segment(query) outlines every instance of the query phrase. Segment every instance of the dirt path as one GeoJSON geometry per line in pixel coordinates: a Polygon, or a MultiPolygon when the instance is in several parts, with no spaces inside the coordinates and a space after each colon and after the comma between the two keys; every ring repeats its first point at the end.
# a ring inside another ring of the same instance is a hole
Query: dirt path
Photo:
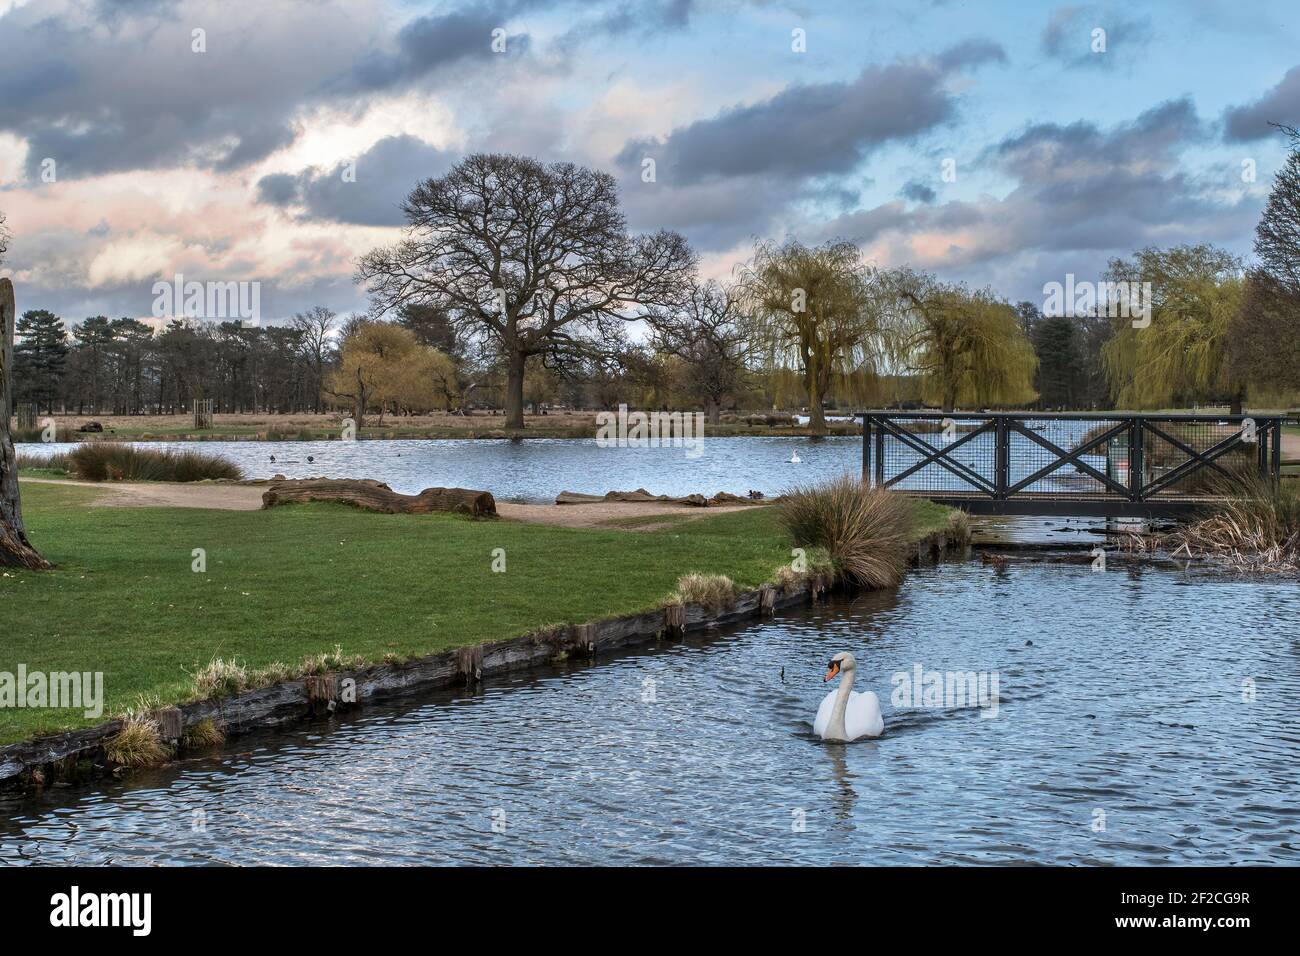
{"type": "MultiPolygon", "coordinates": [[[[222,483],[101,483],[61,479],[23,478],[23,483],[65,485],[92,488],[104,493],[91,502],[92,507],[176,507],[221,510],[259,510],[265,486],[222,483]]],[[[735,505],[701,508],[664,503],[600,503],[569,505],[522,504],[498,502],[497,509],[502,519],[568,527],[609,527],[627,530],[652,530],[678,520],[686,520],[755,506],[735,505]]]]}

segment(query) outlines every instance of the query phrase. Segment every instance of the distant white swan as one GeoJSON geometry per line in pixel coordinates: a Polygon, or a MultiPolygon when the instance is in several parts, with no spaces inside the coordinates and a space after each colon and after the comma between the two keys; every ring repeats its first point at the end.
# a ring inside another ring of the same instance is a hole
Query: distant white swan
{"type": "Polygon", "coordinates": [[[842,675],[838,688],[826,695],[820,705],[813,725],[814,731],[822,740],[833,742],[846,742],[865,737],[878,737],[883,733],[884,725],[878,696],[872,691],[857,693],[852,691],[856,667],[852,653],[840,652],[829,661],[825,682],[842,675]]]}
{"type": "Polygon", "coordinates": [[[802,462],[798,455],[796,450],[792,455],[790,462],[796,464],[802,462]]]}

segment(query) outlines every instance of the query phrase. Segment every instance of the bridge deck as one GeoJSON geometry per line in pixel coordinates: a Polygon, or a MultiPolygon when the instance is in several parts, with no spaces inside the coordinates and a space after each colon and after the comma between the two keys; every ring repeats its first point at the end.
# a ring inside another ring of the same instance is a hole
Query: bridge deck
{"type": "Polygon", "coordinates": [[[1020,493],[1008,499],[997,499],[965,492],[922,491],[894,489],[900,494],[930,500],[942,505],[961,508],[974,515],[1111,517],[1122,518],[1182,518],[1207,509],[1222,499],[1209,496],[1158,496],[1142,501],[1128,501],[1112,496],[1081,494],[1048,494],[1020,493]]]}

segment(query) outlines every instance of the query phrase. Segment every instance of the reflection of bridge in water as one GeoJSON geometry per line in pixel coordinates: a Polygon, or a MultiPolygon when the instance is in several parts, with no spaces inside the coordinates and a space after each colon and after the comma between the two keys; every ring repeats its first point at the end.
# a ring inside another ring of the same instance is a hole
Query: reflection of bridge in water
{"type": "Polygon", "coordinates": [[[871,411],[857,414],[863,421],[863,479],[869,483],[985,515],[1067,515],[1113,517],[1177,517],[1214,504],[1229,490],[1257,480],[1276,482],[1280,473],[1281,417],[1079,413],[964,413],[871,411]]]}

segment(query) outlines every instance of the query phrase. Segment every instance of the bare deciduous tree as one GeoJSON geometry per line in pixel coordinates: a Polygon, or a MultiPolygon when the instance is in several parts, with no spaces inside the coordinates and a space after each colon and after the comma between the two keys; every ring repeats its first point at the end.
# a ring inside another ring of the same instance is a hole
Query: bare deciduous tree
{"type": "Polygon", "coordinates": [[[680,298],[694,270],[694,258],[682,235],[667,231],[633,237],[628,233],[612,176],[568,163],[546,165],[526,157],[478,153],[465,159],[442,178],[422,181],[403,204],[408,226],[405,239],[393,246],[373,250],[358,261],[358,280],[366,283],[378,314],[409,304],[442,308],[462,336],[489,339],[506,363],[506,428],[522,428],[524,376],[528,359],[535,355],[580,354],[595,349],[621,324],[653,305],[667,305],[680,298]]]}
{"type": "Polygon", "coordinates": [[[652,329],[651,342],[658,351],[676,356],[684,363],[686,391],[702,400],[710,423],[718,424],[722,404],[744,386],[747,378],[747,362],[753,349],[754,334],[745,321],[738,295],[714,281],[694,284],[687,299],[678,308],[653,308],[646,317],[652,329]]]}

